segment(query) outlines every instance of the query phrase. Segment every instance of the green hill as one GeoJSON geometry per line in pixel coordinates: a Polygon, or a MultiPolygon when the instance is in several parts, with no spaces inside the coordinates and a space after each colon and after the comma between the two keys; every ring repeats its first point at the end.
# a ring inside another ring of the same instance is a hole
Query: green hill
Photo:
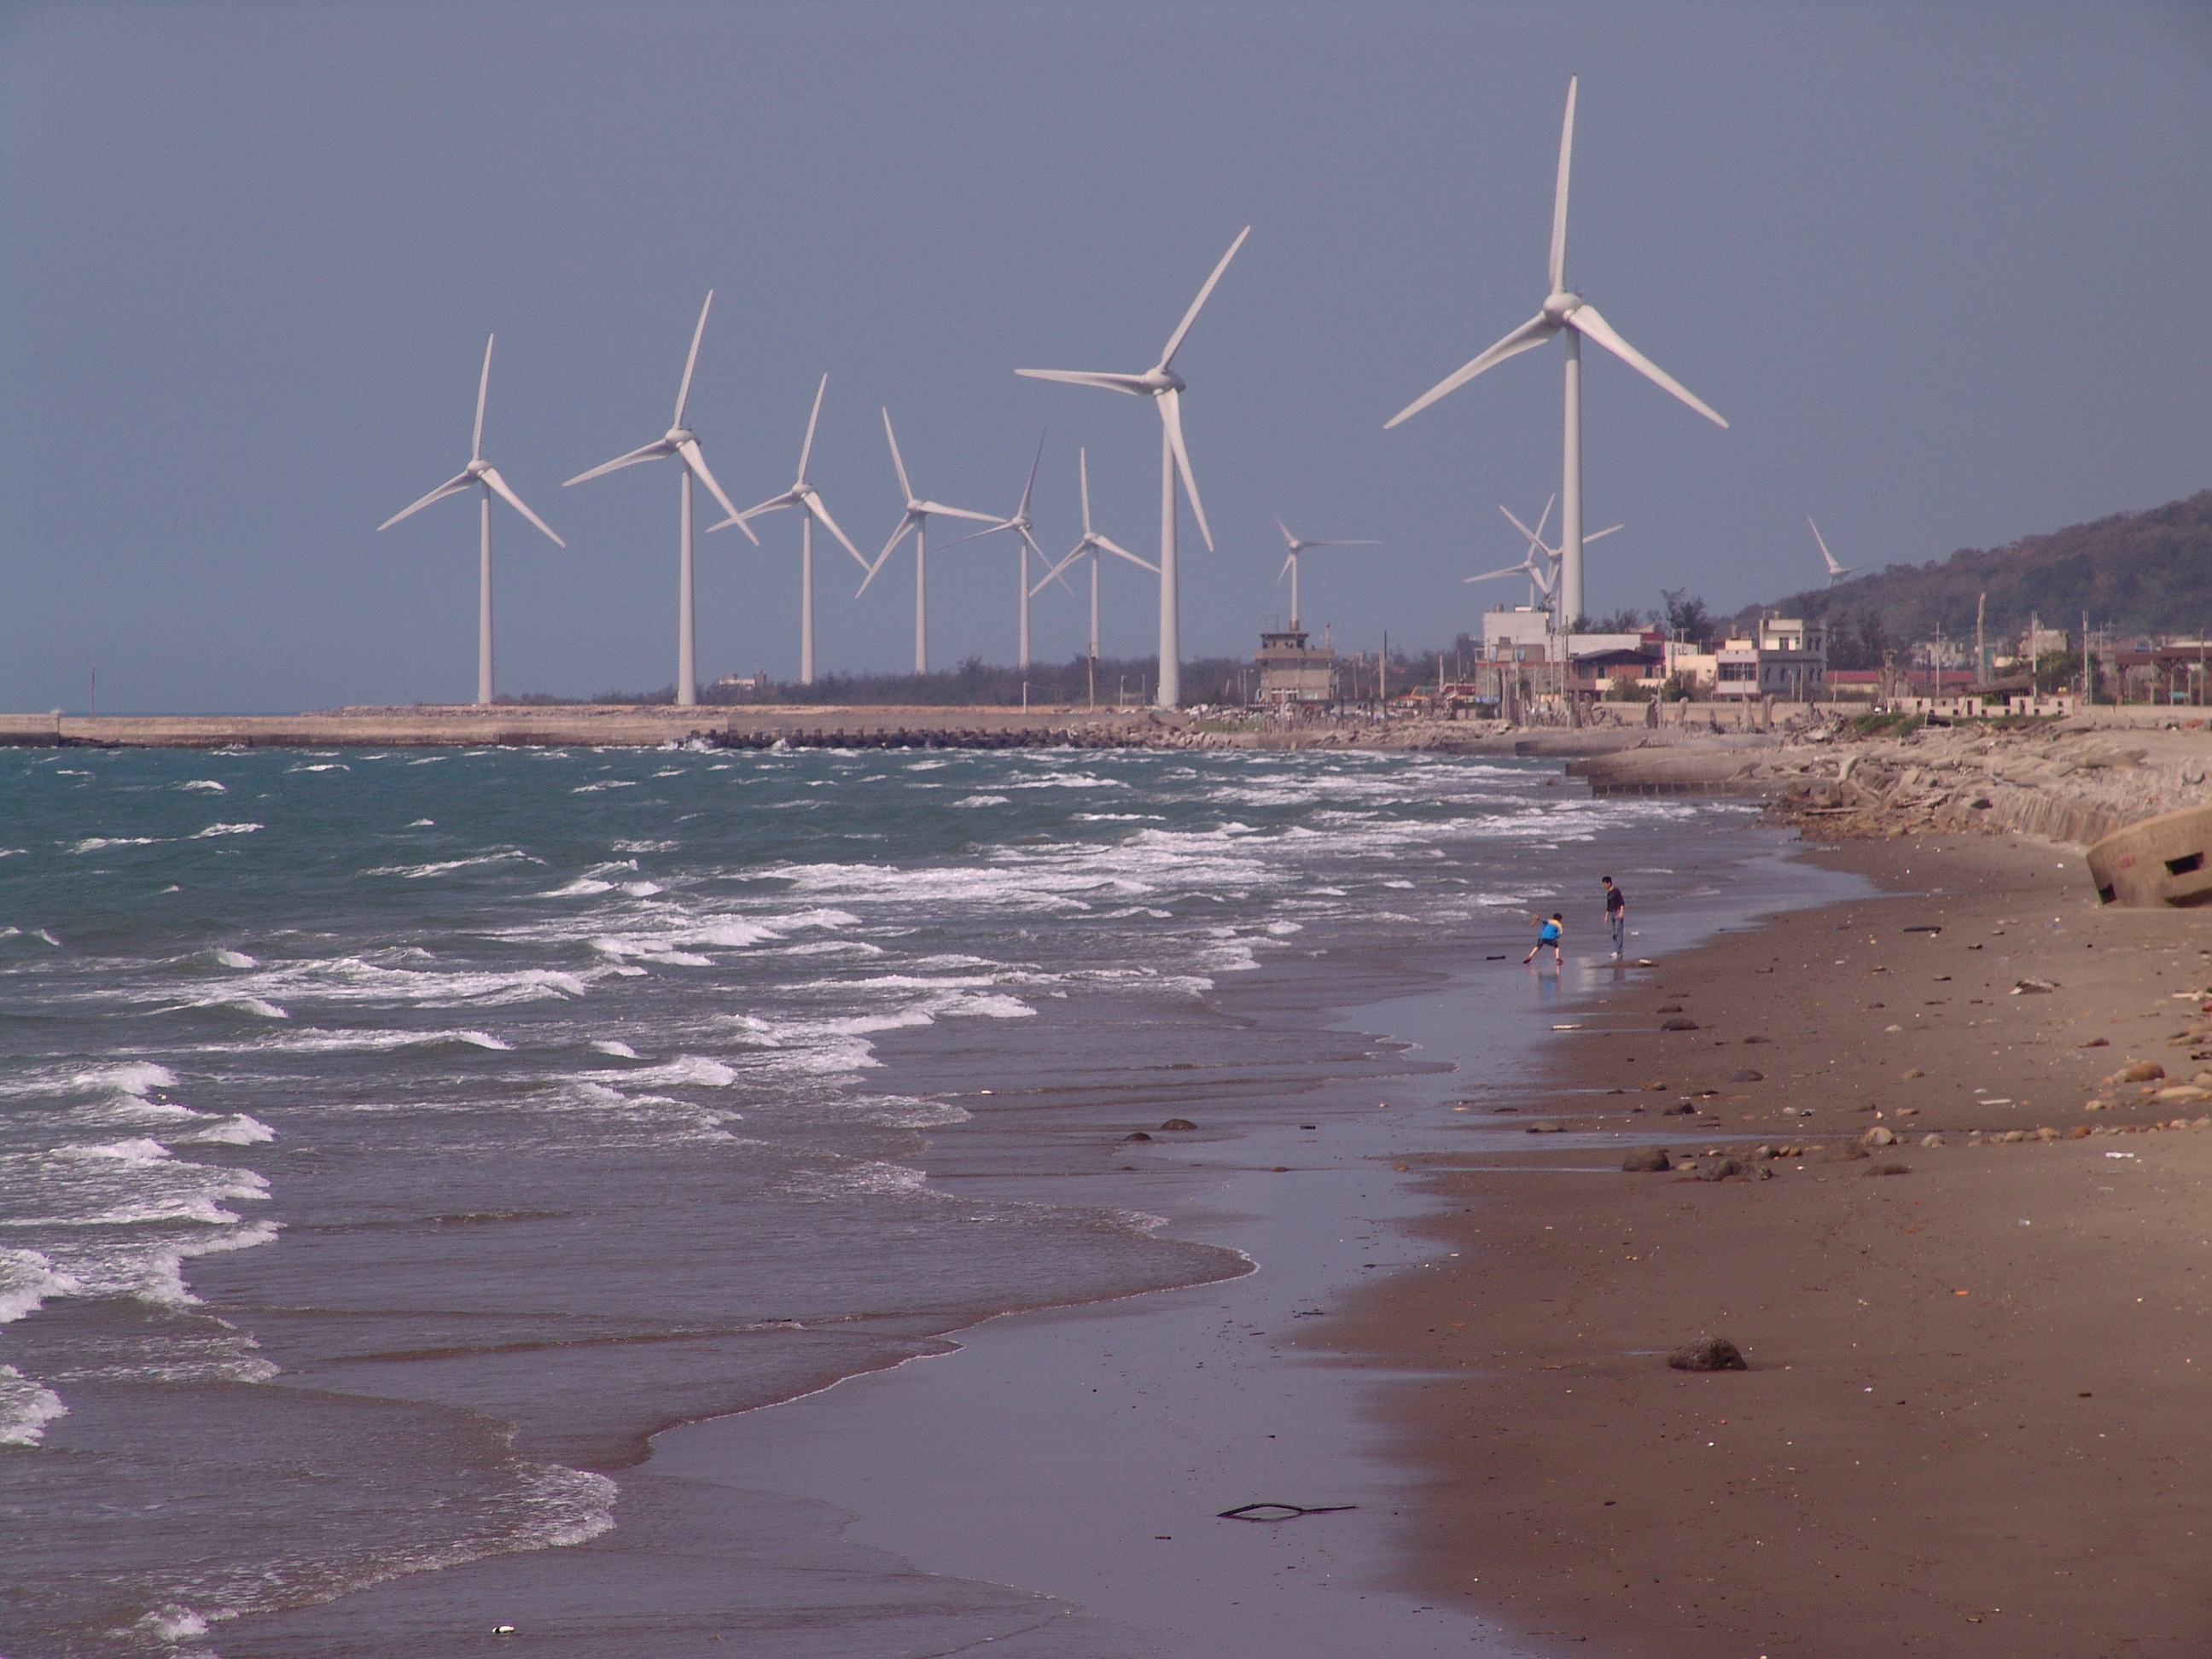
{"type": "Polygon", "coordinates": [[[1854,666],[1873,642],[1871,666],[1879,664],[1879,643],[1898,647],[1932,636],[1939,627],[1948,639],[1972,639],[1978,595],[1987,594],[1985,628],[1991,643],[2013,641],[2037,616],[2044,625],[2077,633],[2085,611],[2094,629],[2112,628],[2121,635],[2197,636],[2212,629],[2212,489],[2154,508],[2118,514],[1989,550],[1965,550],[1922,566],[1896,564],[1829,587],[1791,594],[1770,605],[1748,607],[1741,616],[1746,623],[1763,611],[1828,620],[1838,645],[1831,658],[1837,666],[1854,666]]]}

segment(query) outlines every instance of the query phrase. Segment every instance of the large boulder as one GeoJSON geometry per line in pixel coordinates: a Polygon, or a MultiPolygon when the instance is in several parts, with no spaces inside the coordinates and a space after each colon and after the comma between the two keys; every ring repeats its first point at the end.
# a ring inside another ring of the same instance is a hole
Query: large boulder
{"type": "Polygon", "coordinates": [[[1732,1342],[1719,1336],[1706,1336],[1668,1353],[1668,1363],[1672,1369],[1695,1371],[1747,1370],[1750,1368],[1747,1359],[1732,1342]]]}
{"type": "Polygon", "coordinates": [[[1668,1170],[1672,1166],[1668,1153],[1665,1149],[1654,1146],[1644,1146],[1632,1149],[1624,1158],[1621,1167],[1625,1172],[1638,1173],[1662,1172],[1668,1170]]]}

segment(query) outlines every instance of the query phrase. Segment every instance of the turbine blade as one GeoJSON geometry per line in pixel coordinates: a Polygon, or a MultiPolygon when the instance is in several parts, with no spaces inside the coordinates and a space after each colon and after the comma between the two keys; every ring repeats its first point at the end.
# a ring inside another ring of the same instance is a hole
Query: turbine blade
{"type": "Polygon", "coordinates": [[[1545,509],[1540,516],[1537,528],[1537,539],[1540,542],[1541,534],[1548,522],[1548,519],[1559,499],[1557,491],[1548,496],[1545,509]]]}
{"type": "Polygon", "coordinates": [[[932,515],[952,517],[994,525],[1006,523],[993,514],[952,507],[933,501],[923,501],[918,504],[917,510],[932,515]]]}
{"type": "Polygon", "coordinates": [[[1016,520],[1022,522],[1027,522],[1035,481],[1041,463],[1042,449],[1048,433],[1048,428],[1040,435],[1040,441],[1018,509],[1016,520]]]}
{"type": "Polygon", "coordinates": [[[1075,549],[1054,565],[1039,584],[1040,591],[1046,581],[1060,577],[1062,572],[1071,564],[1087,552],[1092,551],[1091,543],[1088,539],[1077,544],[1075,549]]]}
{"type": "Polygon", "coordinates": [[[1301,544],[1280,519],[1279,515],[1272,515],[1282,534],[1289,549],[1295,554],[1301,544]]]}
{"type": "Polygon", "coordinates": [[[1079,483],[1084,535],[1088,538],[1092,530],[1087,483],[1087,451],[1079,447],[1079,483]]]}
{"type": "Polygon", "coordinates": [[[1729,424],[1718,414],[1630,345],[1594,307],[1585,304],[1568,314],[1566,322],[1584,336],[1597,342],[1631,366],[1724,429],[1729,424]]]}
{"type": "Polygon", "coordinates": [[[1157,576],[1161,573],[1159,566],[1133,553],[1102,536],[1093,538],[1097,546],[1157,576]]]}
{"type": "Polygon", "coordinates": [[[486,467],[480,476],[491,490],[500,496],[556,544],[565,548],[566,543],[526,505],[516,493],[507,484],[495,468],[486,467]]]}
{"type": "Polygon", "coordinates": [[[799,504],[804,498],[798,490],[789,490],[770,498],[748,509],[737,517],[745,520],[778,511],[799,504]]]}
{"type": "Polygon", "coordinates": [[[1018,375],[1041,380],[1102,387],[1134,396],[1147,395],[1149,389],[1143,376],[1116,374],[1019,368],[1015,371],[1018,375]]]}
{"type": "Polygon", "coordinates": [[[1541,313],[1504,337],[1387,421],[1384,430],[1393,428],[1496,364],[1545,342],[1557,329],[1541,313]]]}
{"type": "Polygon", "coordinates": [[[1571,77],[1564,118],[1556,181],[1554,214],[1547,272],[1552,293],[1565,292],[1566,233],[1572,142],[1578,77],[1571,77]]]}
{"type": "Polygon", "coordinates": [[[1473,583],[1506,576],[1528,574],[1528,561],[1525,559],[1522,563],[1462,579],[1463,583],[1473,583]]]}
{"type": "Polygon", "coordinates": [[[1531,531],[1501,503],[1500,510],[1513,526],[1528,540],[1532,550],[1540,548],[1547,553],[1551,550],[1541,540],[1539,532],[1531,531]]]}
{"type": "Polygon", "coordinates": [[[947,543],[940,543],[940,551],[1019,527],[1013,520],[1004,520],[992,522],[984,529],[947,543]]]}
{"type": "Polygon", "coordinates": [[[1816,524],[1808,514],[1808,526],[1812,528],[1823,558],[1832,576],[1838,574],[1840,568],[1827,548],[1816,524]]]}
{"type": "Polygon", "coordinates": [[[679,428],[683,426],[689,390],[714,293],[710,289],[707,294],[694,333],[675,405],[672,426],[679,428]]]}
{"type": "Polygon", "coordinates": [[[665,458],[676,453],[675,447],[663,440],[641,447],[565,481],[564,488],[640,463],[665,458]]]}
{"type": "Polygon", "coordinates": [[[795,485],[802,485],[806,482],[811,445],[815,437],[820,409],[826,392],[826,372],[819,381],[803,444],[795,485]]]}
{"type": "Polygon", "coordinates": [[[474,482],[473,475],[465,472],[441,484],[386,520],[377,527],[380,532],[438,501],[465,489],[474,482]]]}
{"type": "Polygon", "coordinates": [[[892,535],[884,546],[875,562],[879,565],[923,520],[923,516],[910,507],[902,515],[892,535]]]}
{"type": "Polygon", "coordinates": [[[1186,447],[1180,418],[1179,393],[1171,388],[1158,394],[1154,399],[1159,409],[1168,438],[1189,502],[1209,552],[1215,547],[1195,484],[1186,447]]]}
{"type": "Polygon", "coordinates": [[[891,550],[887,547],[884,554],[872,564],[862,560],[866,574],[863,582],[856,593],[856,599],[864,595],[878,574],[888,562],[891,550]]]}
{"type": "Polygon", "coordinates": [[[1616,525],[1587,535],[1583,538],[1583,544],[1586,547],[1589,543],[1625,528],[1625,525],[1616,525]]]}
{"type": "Polygon", "coordinates": [[[1277,584],[1279,586],[1283,579],[1293,568],[1297,556],[1293,551],[1286,559],[1279,571],[1277,584]]]}
{"type": "Polygon", "coordinates": [[[471,460],[482,459],[482,440],[487,398],[489,376],[495,335],[488,336],[486,350],[482,368],[471,445],[471,460]]]}
{"type": "Polygon", "coordinates": [[[1301,544],[1301,549],[1320,547],[1338,547],[1358,545],[1379,545],[1383,544],[1376,539],[1338,539],[1310,541],[1301,544]]]}
{"type": "Polygon", "coordinates": [[[730,501],[710,471],[696,439],[684,441],[678,447],[678,452],[684,463],[707,488],[717,501],[732,518],[739,518],[738,511],[730,501]]]}
{"type": "Polygon", "coordinates": [[[1164,347],[1158,368],[1164,370],[1169,368],[1200,313],[1228,265],[1250,234],[1251,226],[1248,226],[1242,230],[1219,260],[1164,347]]]}
{"type": "Polygon", "coordinates": [[[902,501],[911,507],[915,498],[896,441],[887,408],[883,408],[882,412],[885,430],[900,486],[902,501]]]}
{"type": "Polygon", "coordinates": [[[707,533],[712,533],[733,526],[738,528],[757,548],[762,545],[758,535],[753,532],[748,520],[752,513],[761,509],[753,509],[745,514],[727,517],[708,527],[707,533]]]}
{"type": "Polygon", "coordinates": [[[866,562],[849,538],[830,514],[817,493],[810,489],[804,495],[803,504],[806,511],[835,537],[857,561],[866,566],[866,562]]]}

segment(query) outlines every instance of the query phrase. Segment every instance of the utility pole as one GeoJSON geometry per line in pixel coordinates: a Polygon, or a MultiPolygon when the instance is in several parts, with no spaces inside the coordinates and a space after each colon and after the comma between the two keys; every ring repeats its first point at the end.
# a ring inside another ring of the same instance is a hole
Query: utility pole
{"type": "Polygon", "coordinates": [[[2089,629],[2086,611],[2081,614],[2082,673],[2082,700],[2085,706],[2094,706],[2095,702],[2089,629]]]}
{"type": "Polygon", "coordinates": [[[1986,595],[1985,590],[1978,596],[1976,628],[1976,684],[1978,688],[1985,684],[1988,677],[1988,660],[1986,653],[1984,626],[1986,595]]]}

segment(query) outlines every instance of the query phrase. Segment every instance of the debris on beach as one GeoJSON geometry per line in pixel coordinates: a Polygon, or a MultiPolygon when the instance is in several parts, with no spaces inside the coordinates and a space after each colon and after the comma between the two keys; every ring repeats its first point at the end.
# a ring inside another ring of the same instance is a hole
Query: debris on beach
{"type": "Polygon", "coordinates": [[[1734,1343],[1723,1337],[1708,1335],[1674,1351],[1668,1355],[1667,1363],[1671,1369],[1695,1371],[1749,1370],[1748,1362],[1734,1343]]]}

